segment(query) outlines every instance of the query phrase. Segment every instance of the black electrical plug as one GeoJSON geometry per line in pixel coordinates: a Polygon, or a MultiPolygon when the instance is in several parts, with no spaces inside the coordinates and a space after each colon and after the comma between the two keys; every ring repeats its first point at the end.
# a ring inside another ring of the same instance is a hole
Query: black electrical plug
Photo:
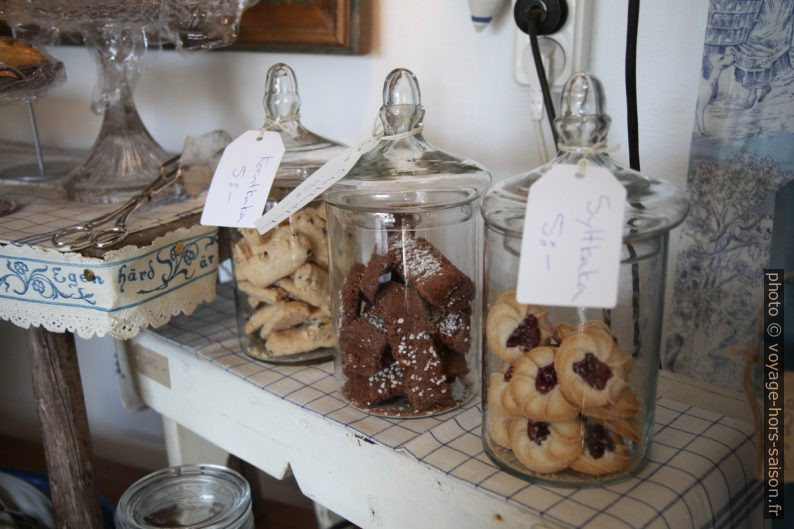
{"type": "Polygon", "coordinates": [[[530,33],[530,24],[533,19],[539,15],[537,29],[537,35],[547,35],[552,34],[560,30],[567,20],[568,12],[568,6],[566,0],[517,0],[514,9],[514,19],[518,27],[525,33],[530,33]]]}
{"type": "Polygon", "coordinates": [[[560,30],[567,19],[568,7],[565,0],[518,0],[514,9],[514,18],[519,28],[529,35],[533,59],[536,69],[542,93],[544,105],[555,146],[559,143],[558,133],[554,125],[555,119],[555,113],[548,82],[541,58],[538,41],[538,36],[551,34],[560,30]]]}

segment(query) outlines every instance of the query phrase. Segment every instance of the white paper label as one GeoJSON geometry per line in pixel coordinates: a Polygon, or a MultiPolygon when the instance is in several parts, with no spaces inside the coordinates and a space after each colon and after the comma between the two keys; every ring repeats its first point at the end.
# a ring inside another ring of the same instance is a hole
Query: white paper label
{"type": "Polygon", "coordinates": [[[381,138],[376,137],[367,140],[359,145],[340,154],[330,160],[311,175],[255,222],[256,227],[261,235],[275,227],[311,202],[347,174],[356,163],[363,153],[371,149],[381,138]]]}
{"type": "Polygon", "coordinates": [[[252,130],[243,133],[226,147],[215,171],[208,191],[200,223],[209,226],[242,227],[254,227],[255,220],[262,214],[277,170],[285,151],[280,135],[275,132],[261,132],[257,130],[252,130]]]}
{"type": "Polygon", "coordinates": [[[578,165],[564,164],[551,169],[530,187],[525,217],[516,300],[527,304],[604,308],[613,308],[617,302],[617,291],[625,207],[626,189],[606,168],[588,166],[584,175],[578,175],[578,165]]]}

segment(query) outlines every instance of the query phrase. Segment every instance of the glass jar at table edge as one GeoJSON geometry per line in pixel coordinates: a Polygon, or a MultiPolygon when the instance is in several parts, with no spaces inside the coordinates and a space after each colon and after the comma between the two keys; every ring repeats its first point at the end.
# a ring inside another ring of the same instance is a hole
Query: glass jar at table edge
{"type": "Polygon", "coordinates": [[[129,487],[121,496],[115,514],[115,526],[119,529],[151,529],[181,527],[203,527],[217,529],[254,529],[251,494],[248,482],[238,473],[223,466],[205,464],[176,466],[159,470],[145,476],[129,487]]]}
{"type": "Polygon", "coordinates": [[[485,451],[498,466],[518,477],[547,484],[580,487],[614,483],[636,474],[646,462],[652,437],[669,230],[681,223],[690,206],[685,192],[667,182],[649,178],[619,165],[603,152],[611,118],[605,114],[603,88],[591,74],[574,74],[562,91],[561,114],[554,123],[560,135],[561,154],[538,169],[506,179],[491,189],[483,199],[482,214],[486,225],[484,247],[482,438],[485,451]],[[627,190],[618,284],[618,303],[614,309],[577,308],[523,305],[515,297],[528,188],[557,164],[578,164],[583,158],[590,164],[608,169],[627,190]]]}
{"type": "Polygon", "coordinates": [[[446,153],[429,144],[421,134],[424,113],[417,78],[407,69],[395,69],[385,79],[382,105],[379,116],[384,136],[357,161],[347,174],[325,193],[331,249],[332,320],[340,338],[335,357],[336,374],[341,381],[341,395],[350,405],[380,416],[421,417],[442,413],[460,405],[475,393],[479,379],[481,251],[477,213],[480,199],[490,182],[490,175],[480,164],[446,153]]]}
{"type": "MultiPolygon", "coordinates": [[[[324,202],[320,197],[292,216],[278,227],[262,236],[253,228],[231,229],[229,237],[231,247],[239,339],[244,353],[257,360],[279,364],[320,362],[331,359],[336,341],[330,319],[330,296],[328,274],[328,249],[324,202]]],[[[344,150],[343,146],[310,132],[300,122],[300,101],[295,74],[288,65],[281,63],[272,66],[267,73],[264,101],[266,120],[263,130],[279,132],[285,146],[285,153],[279,166],[264,211],[270,209],[317,169],[344,150]]]]}

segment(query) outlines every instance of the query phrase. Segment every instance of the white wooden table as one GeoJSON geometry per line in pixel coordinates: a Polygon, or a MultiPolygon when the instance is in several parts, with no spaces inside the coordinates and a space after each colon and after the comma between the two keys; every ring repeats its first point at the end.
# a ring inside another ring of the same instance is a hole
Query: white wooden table
{"type": "MultiPolygon", "coordinates": [[[[129,376],[142,400],[164,417],[170,464],[200,461],[222,463],[230,452],[278,479],[292,472],[305,495],[361,526],[377,528],[553,528],[578,526],[540,510],[525,507],[528,494],[531,506],[555,494],[576,500],[580,493],[571,489],[528,487],[522,481],[498,471],[497,495],[487,484],[474,484],[477,470],[495,472],[483,455],[465,463],[470,470],[450,472],[430,457],[417,456],[415,440],[401,445],[392,435],[399,427],[408,437],[426,427],[436,437],[445,435],[443,420],[414,419],[387,423],[340,405],[334,397],[330,367],[292,368],[265,366],[241,355],[233,331],[233,315],[222,316],[232,309],[232,302],[219,291],[219,299],[190,317],[178,317],[164,330],[143,332],[128,343],[129,376]],[[187,329],[192,326],[201,330],[197,334],[187,329]]],[[[657,408],[657,416],[696,407],[709,422],[715,416],[745,437],[743,450],[725,454],[716,469],[725,477],[727,466],[722,466],[727,457],[744,460],[742,472],[750,483],[747,469],[752,467],[751,416],[743,395],[668,373],[660,374],[659,393],[668,409],[657,408]]],[[[741,511],[729,501],[723,509],[724,520],[742,519],[737,527],[762,527],[757,492],[741,500],[747,507],[741,511]]],[[[709,492],[710,480],[699,480],[696,499],[686,501],[693,527],[700,525],[698,509],[717,511],[709,492]]],[[[448,422],[456,427],[472,418],[479,409],[475,406],[448,422]]],[[[622,527],[631,525],[603,523],[589,516],[586,527],[622,527]]],[[[657,519],[646,527],[671,527],[670,520],[657,519]]],[[[478,429],[463,434],[479,444],[478,429]]],[[[480,448],[462,443],[457,449],[475,452],[480,448]]],[[[653,474],[653,458],[646,473],[653,474]]],[[[611,517],[611,507],[601,511],[611,517]]]]}

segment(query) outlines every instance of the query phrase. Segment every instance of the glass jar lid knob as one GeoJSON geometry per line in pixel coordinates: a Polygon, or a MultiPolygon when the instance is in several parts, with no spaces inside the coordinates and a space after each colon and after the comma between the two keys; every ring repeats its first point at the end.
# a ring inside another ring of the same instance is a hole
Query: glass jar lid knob
{"type": "Polygon", "coordinates": [[[380,118],[385,135],[392,135],[408,133],[421,126],[424,113],[424,109],[421,104],[421,95],[418,82],[415,76],[410,70],[403,68],[398,68],[389,73],[384,83],[383,92],[383,105],[380,111],[380,118]]]}
{"type": "Polygon", "coordinates": [[[292,69],[284,63],[278,63],[270,68],[267,74],[264,99],[264,107],[268,124],[295,120],[299,119],[300,99],[296,77],[292,69]]]}
{"type": "Polygon", "coordinates": [[[560,114],[555,121],[555,125],[560,137],[561,144],[570,147],[589,147],[606,141],[611,119],[605,112],[605,99],[604,92],[601,82],[593,75],[589,73],[576,73],[570,77],[564,86],[562,93],[560,114]]]}

